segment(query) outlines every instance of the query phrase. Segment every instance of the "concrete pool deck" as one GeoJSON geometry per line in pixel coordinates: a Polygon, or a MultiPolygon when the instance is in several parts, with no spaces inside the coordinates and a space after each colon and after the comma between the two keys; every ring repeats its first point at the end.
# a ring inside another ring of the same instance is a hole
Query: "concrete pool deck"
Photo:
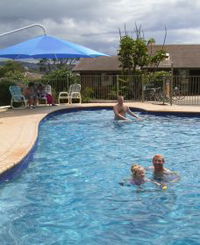
{"type": "MultiPolygon", "coordinates": [[[[74,104],[72,105],[64,104],[53,107],[49,106],[40,106],[33,110],[27,109],[16,110],[5,108],[0,109],[0,171],[0,175],[18,164],[30,151],[34,145],[37,139],[38,133],[38,128],[40,121],[50,113],[59,110],[70,108],[76,108],[80,107],[84,108],[101,107],[111,107],[116,103],[90,103],[86,104],[74,104]]],[[[200,106],[184,106],[172,105],[174,106],[166,105],[159,105],[147,103],[135,102],[129,102],[131,103],[126,103],[128,106],[149,112],[182,113],[187,113],[191,114],[193,113],[200,116],[200,106]]]]}

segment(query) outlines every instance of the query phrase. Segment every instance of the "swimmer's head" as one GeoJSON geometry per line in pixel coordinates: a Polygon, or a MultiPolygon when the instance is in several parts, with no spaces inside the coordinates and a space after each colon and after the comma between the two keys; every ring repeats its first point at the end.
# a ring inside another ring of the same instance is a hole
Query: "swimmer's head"
{"type": "Polygon", "coordinates": [[[154,165],[163,165],[165,162],[164,156],[160,154],[156,154],[153,158],[152,161],[154,165]]]}
{"type": "Polygon", "coordinates": [[[145,176],[145,168],[143,166],[136,164],[135,164],[131,166],[131,171],[134,177],[140,178],[144,178],[145,176]]]}
{"type": "Polygon", "coordinates": [[[117,100],[119,104],[123,104],[124,100],[124,97],[123,96],[119,96],[118,95],[117,100]]]}
{"type": "Polygon", "coordinates": [[[165,160],[163,155],[157,154],[153,157],[152,162],[154,167],[154,171],[160,172],[163,171],[164,167],[165,160]]]}

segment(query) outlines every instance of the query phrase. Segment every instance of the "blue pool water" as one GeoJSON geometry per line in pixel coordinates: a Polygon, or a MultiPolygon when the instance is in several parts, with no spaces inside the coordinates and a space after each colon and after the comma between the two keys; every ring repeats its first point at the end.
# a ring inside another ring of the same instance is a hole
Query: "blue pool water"
{"type": "Polygon", "coordinates": [[[116,244],[179,245],[200,244],[200,173],[199,169],[200,163],[199,156],[200,118],[168,116],[140,115],[145,120],[131,123],[113,123],[113,112],[109,110],[99,110],[95,111],[81,111],[51,116],[41,124],[38,143],[28,167],[16,178],[0,185],[0,245],[59,244],[116,244]],[[159,187],[146,183],[142,188],[123,186],[118,185],[123,179],[130,176],[130,167],[132,163],[139,163],[145,166],[151,166],[151,157],[158,152],[166,156],[166,167],[179,172],[181,179],[178,183],[170,183],[167,191],[162,191],[159,187]]]}

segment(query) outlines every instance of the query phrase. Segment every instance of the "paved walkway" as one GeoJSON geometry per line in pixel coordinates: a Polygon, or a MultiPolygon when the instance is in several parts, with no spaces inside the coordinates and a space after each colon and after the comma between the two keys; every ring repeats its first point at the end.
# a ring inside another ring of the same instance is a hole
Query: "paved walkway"
{"type": "MultiPolygon", "coordinates": [[[[96,106],[101,107],[111,107],[115,104],[111,103],[89,103],[91,104],[71,105],[61,105],[53,107],[47,106],[42,106],[32,110],[28,109],[19,110],[5,109],[0,109],[0,168],[0,174],[6,171],[14,166],[20,162],[29,152],[32,148],[37,139],[39,122],[48,114],[54,111],[67,108],[80,107],[92,107],[96,106]]],[[[160,112],[181,112],[196,113],[200,116],[200,106],[183,106],[155,105],[147,103],[137,103],[125,103],[128,105],[135,108],[142,109],[147,111],[160,112]]]]}

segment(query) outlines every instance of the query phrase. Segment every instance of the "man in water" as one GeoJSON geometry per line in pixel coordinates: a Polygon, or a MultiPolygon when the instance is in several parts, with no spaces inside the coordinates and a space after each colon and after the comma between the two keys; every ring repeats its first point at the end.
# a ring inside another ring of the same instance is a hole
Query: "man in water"
{"type": "Polygon", "coordinates": [[[171,173],[172,171],[164,167],[165,159],[163,155],[157,154],[153,157],[153,159],[152,160],[154,172],[156,174],[158,174],[163,173],[161,174],[167,173],[171,173]]]}
{"type": "Polygon", "coordinates": [[[140,119],[139,117],[130,110],[128,106],[124,105],[124,97],[122,96],[118,96],[117,102],[118,100],[118,102],[113,108],[115,116],[115,120],[128,120],[130,119],[126,118],[126,113],[127,113],[132,116],[138,119],[140,119]]]}
{"type": "Polygon", "coordinates": [[[153,166],[149,168],[153,169],[153,179],[161,183],[174,182],[178,181],[180,179],[179,175],[175,172],[168,169],[164,167],[165,161],[165,159],[163,155],[157,154],[153,157],[152,161],[153,165],[153,166]]]}

